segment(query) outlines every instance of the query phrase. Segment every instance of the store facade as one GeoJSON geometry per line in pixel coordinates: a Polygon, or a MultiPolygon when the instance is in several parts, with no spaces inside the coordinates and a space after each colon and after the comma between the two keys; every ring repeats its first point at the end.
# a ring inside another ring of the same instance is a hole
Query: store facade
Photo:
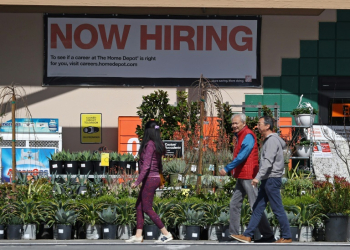
{"type": "MultiPolygon", "coordinates": [[[[222,93],[225,102],[232,104],[273,104],[277,102],[280,106],[281,116],[290,116],[289,112],[298,105],[300,95],[304,94],[304,101],[308,101],[323,113],[324,104],[320,105],[320,93],[329,93],[318,86],[321,78],[347,76],[350,71],[349,33],[350,21],[350,12],[345,10],[319,9],[300,9],[296,7],[271,9],[251,9],[250,5],[242,9],[231,5],[231,9],[226,9],[221,6],[216,6],[189,9],[169,6],[151,9],[140,6],[135,2],[136,9],[129,6],[117,8],[100,6],[95,9],[91,7],[77,7],[78,2],[66,7],[3,5],[0,11],[0,53],[0,79],[3,86],[15,83],[25,88],[27,95],[27,104],[34,118],[58,118],[62,127],[63,147],[72,151],[88,149],[93,150],[103,145],[112,150],[117,150],[118,140],[118,116],[135,116],[143,95],[147,95],[160,88],[168,91],[171,102],[176,102],[176,90],[188,90],[188,86],[135,86],[58,86],[46,85],[44,77],[45,73],[45,13],[49,12],[58,14],[67,13],[81,14],[85,10],[89,15],[118,13],[126,15],[144,15],[150,12],[150,18],[154,15],[171,15],[208,16],[223,15],[232,17],[249,15],[254,17],[261,16],[260,43],[260,85],[251,87],[237,86],[225,86],[222,93]],[[81,144],[80,135],[80,118],[82,113],[95,113],[102,114],[102,144],[81,144]]],[[[256,110],[247,109],[248,115],[257,115],[256,110]]]]}

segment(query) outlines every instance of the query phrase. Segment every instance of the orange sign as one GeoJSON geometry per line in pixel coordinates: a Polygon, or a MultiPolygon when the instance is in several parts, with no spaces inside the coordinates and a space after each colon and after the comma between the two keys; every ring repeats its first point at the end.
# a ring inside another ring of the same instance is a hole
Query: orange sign
{"type": "Polygon", "coordinates": [[[350,103],[333,103],[332,106],[332,117],[350,117],[350,103]]]}
{"type": "Polygon", "coordinates": [[[135,132],[136,132],[136,129],[137,125],[141,125],[141,119],[137,116],[120,116],[118,119],[118,152],[121,153],[131,153],[135,156],[136,156],[139,149],[139,142],[138,137],[135,132]]]}

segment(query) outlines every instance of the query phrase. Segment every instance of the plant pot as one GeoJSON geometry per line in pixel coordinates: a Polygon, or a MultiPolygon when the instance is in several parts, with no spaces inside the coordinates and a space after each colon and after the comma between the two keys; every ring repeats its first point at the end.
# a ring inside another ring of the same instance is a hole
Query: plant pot
{"type": "Polygon", "coordinates": [[[92,175],[94,172],[94,167],[92,162],[90,161],[84,161],[82,162],[78,162],[78,167],[80,171],[80,175],[87,175],[88,173],[92,175]]]}
{"type": "Polygon", "coordinates": [[[4,225],[0,225],[0,240],[5,238],[5,226],[4,225]]]}
{"type": "Polygon", "coordinates": [[[299,241],[299,228],[296,226],[290,226],[291,236],[292,234],[292,240],[295,241],[299,241]]]}
{"type": "Polygon", "coordinates": [[[120,161],[110,161],[109,172],[109,174],[113,175],[117,175],[119,173],[119,169],[120,161]]]}
{"type": "Polygon", "coordinates": [[[136,169],[136,163],[135,161],[129,162],[131,161],[123,161],[119,162],[119,168],[122,173],[124,173],[125,170],[125,174],[130,175],[135,173],[136,169]]]}
{"type": "Polygon", "coordinates": [[[229,229],[229,225],[222,225],[222,241],[226,241],[230,240],[229,234],[230,236],[229,229]]]}
{"type": "MultiPolygon", "coordinates": [[[[313,233],[315,241],[325,241],[325,231],[324,227],[320,227],[318,228],[314,228],[313,233]]],[[[348,240],[349,242],[349,238],[348,236],[348,240]]]]}
{"type": "Polygon", "coordinates": [[[117,238],[120,239],[124,240],[129,239],[132,235],[132,227],[129,225],[120,225],[117,230],[117,238]]]}
{"type": "Polygon", "coordinates": [[[31,240],[35,240],[36,238],[36,224],[25,224],[23,227],[22,239],[31,240]]]}
{"type": "Polygon", "coordinates": [[[192,226],[186,226],[186,240],[199,240],[200,238],[200,226],[196,226],[190,225],[192,226]]]}
{"type": "Polygon", "coordinates": [[[24,225],[8,225],[7,228],[7,239],[10,240],[20,240],[22,236],[23,226],[24,225]]]}
{"type": "Polygon", "coordinates": [[[71,238],[72,226],[70,225],[66,225],[58,224],[57,227],[57,240],[70,240],[71,238]]]}
{"type": "Polygon", "coordinates": [[[93,227],[91,224],[87,224],[86,227],[86,239],[94,240],[97,239],[102,239],[101,229],[101,225],[95,224],[93,227]]]}
{"type": "Polygon", "coordinates": [[[64,174],[64,166],[63,161],[49,161],[50,175],[55,174],[64,174]]]}
{"type": "Polygon", "coordinates": [[[302,242],[311,242],[313,241],[312,237],[313,227],[309,226],[303,226],[300,228],[299,241],[302,242]]]}
{"type": "Polygon", "coordinates": [[[77,175],[78,173],[78,162],[76,161],[66,161],[65,164],[65,166],[64,170],[65,174],[70,174],[77,175]]]}
{"type": "Polygon", "coordinates": [[[310,156],[312,147],[310,146],[306,146],[296,145],[296,152],[297,156],[302,157],[308,157],[310,156]]]}
{"type": "Polygon", "coordinates": [[[50,227],[46,224],[43,223],[39,224],[39,231],[37,235],[37,238],[40,239],[53,239],[53,227],[50,227]]]}
{"type": "Polygon", "coordinates": [[[325,241],[334,242],[346,242],[348,237],[348,223],[349,217],[345,215],[327,215],[329,218],[325,220],[325,241]]]}
{"type": "Polygon", "coordinates": [[[310,126],[312,126],[314,121],[315,115],[307,114],[299,114],[298,117],[298,122],[300,123],[296,123],[302,126],[312,127],[310,126]]]}
{"type": "Polygon", "coordinates": [[[105,175],[103,174],[108,173],[108,167],[102,166],[100,166],[100,163],[102,162],[98,161],[92,161],[94,168],[94,174],[101,175],[105,175]]]}
{"type": "Polygon", "coordinates": [[[85,194],[87,191],[87,186],[79,186],[77,190],[77,194],[85,194]]]}
{"type": "Polygon", "coordinates": [[[221,240],[222,238],[222,227],[219,225],[210,225],[208,228],[208,240],[215,240],[213,241],[221,240]]]}
{"type": "Polygon", "coordinates": [[[117,231],[117,225],[113,224],[114,225],[110,224],[106,224],[102,225],[102,231],[103,239],[116,239],[117,231]]]}
{"type": "Polygon", "coordinates": [[[147,240],[151,240],[158,239],[160,235],[160,231],[158,227],[155,225],[144,225],[143,229],[144,233],[144,239],[147,240]]]}
{"type": "Polygon", "coordinates": [[[186,237],[186,226],[184,225],[179,225],[179,238],[180,240],[184,240],[186,237]]]}

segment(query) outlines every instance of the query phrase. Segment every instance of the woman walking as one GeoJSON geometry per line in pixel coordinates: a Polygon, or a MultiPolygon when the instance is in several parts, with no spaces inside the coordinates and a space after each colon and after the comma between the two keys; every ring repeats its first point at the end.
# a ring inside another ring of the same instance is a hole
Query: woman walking
{"type": "Polygon", "coordinates": [[[137,221],[136,234],[129,239],[125,241],[129,243],[143,242],[143,238],[142,234],[144,222],[144,214],[145,212],[160,230],[161,234],[156,243],[164,243],[173,239],[172,235],[167,230],[157,214],[153,211],[153,200],[155,191],[160,185],[160,173],[162,169],[161,158],[165,152],[165,148],[160,136],[160,128],[155,121],[150,121],[146,123],[143,139],[140,146],[139,153],[140,158],[139,163],[139,169],[140,173],[136,182],[131,185],[132,189],[143,183],[136,204],[136,215],[137,221]]]}

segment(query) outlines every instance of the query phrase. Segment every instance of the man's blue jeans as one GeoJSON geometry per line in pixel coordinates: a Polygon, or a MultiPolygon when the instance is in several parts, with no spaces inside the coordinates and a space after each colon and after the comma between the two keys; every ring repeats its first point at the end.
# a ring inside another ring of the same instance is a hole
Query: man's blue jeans
{"type": "Polygon", "coordinates": [[[248,237],[252,237],[260,221],[269,200],[272,209],[280,225],[282,236],[282,238],[291,238],[290,226],[283,206],[280,191],[282,183],[281,178],[267,178],[269,179],[262,180],[259,188],[258,195],[255,203],[253,207],[253,212],[248,226],[246,230],[243,235],[248,237]]]}

